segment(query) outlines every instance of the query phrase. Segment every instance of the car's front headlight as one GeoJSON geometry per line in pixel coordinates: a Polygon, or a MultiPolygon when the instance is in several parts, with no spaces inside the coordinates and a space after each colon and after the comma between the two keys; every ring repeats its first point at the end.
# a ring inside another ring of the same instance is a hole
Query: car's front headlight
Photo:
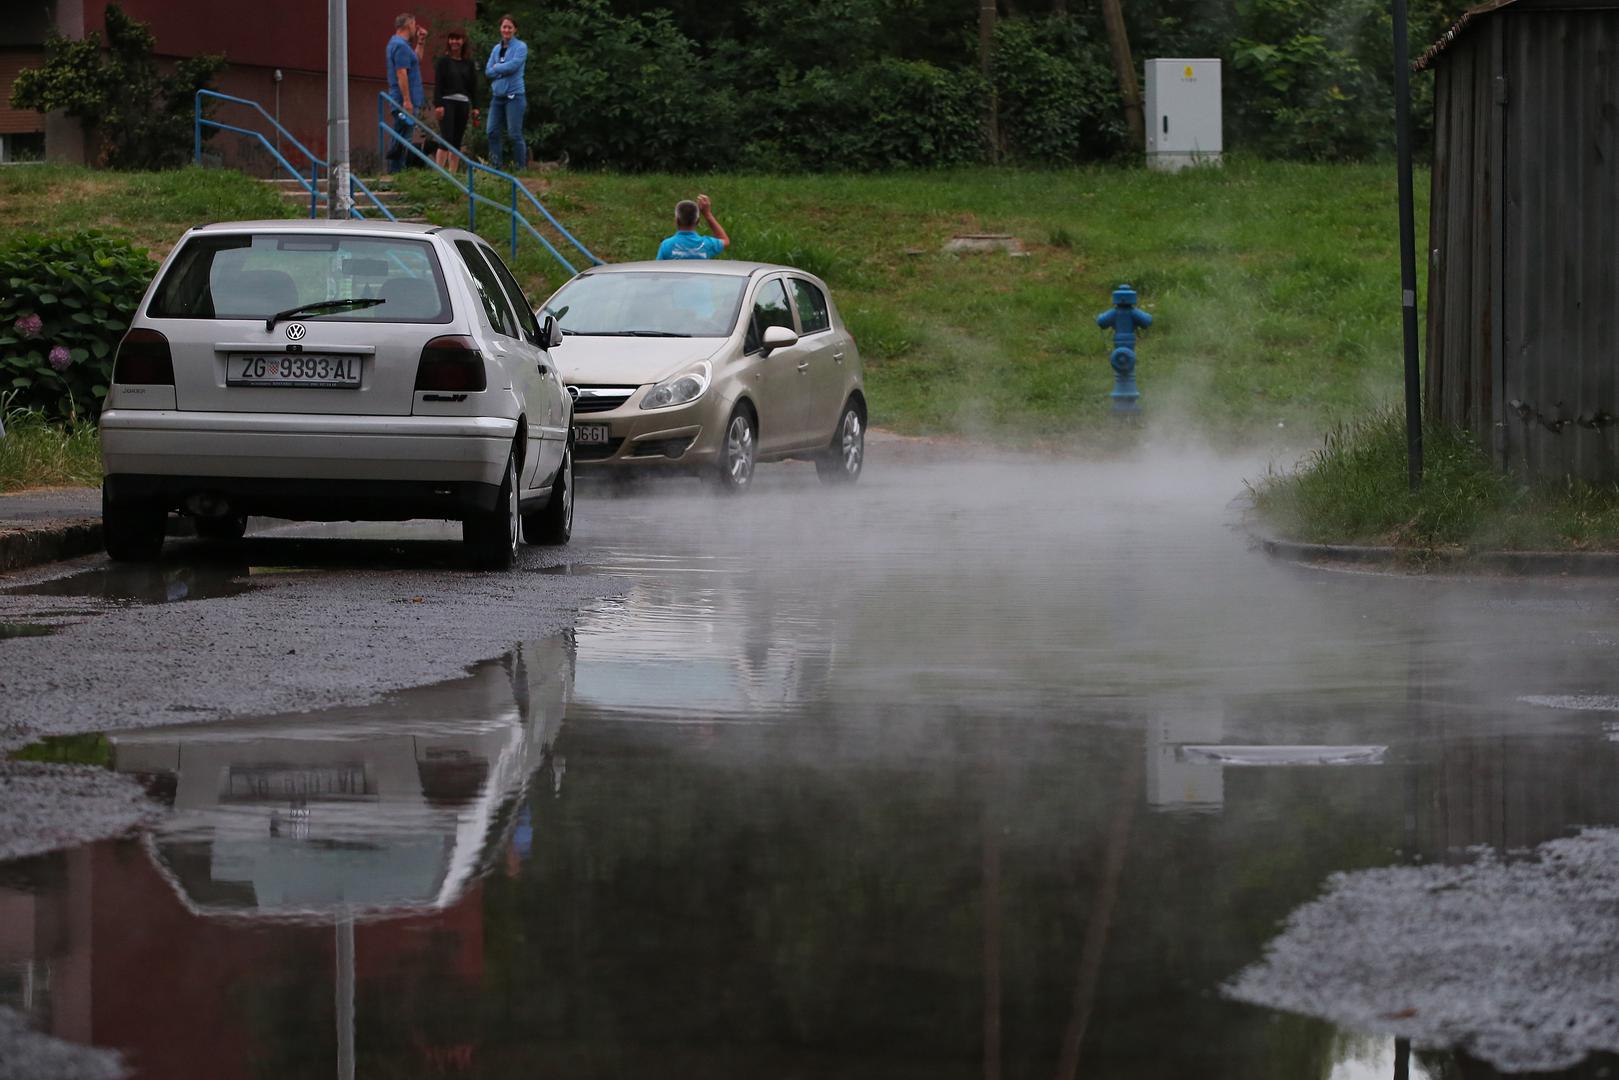
{"type": "Polygon", "coordinates": [[[711,379],[711,366],[705,361],[688,371],[654,385],[643,398],[640,409],[658,409],[687,404],[698,399],[708,389],[711,379]]]}

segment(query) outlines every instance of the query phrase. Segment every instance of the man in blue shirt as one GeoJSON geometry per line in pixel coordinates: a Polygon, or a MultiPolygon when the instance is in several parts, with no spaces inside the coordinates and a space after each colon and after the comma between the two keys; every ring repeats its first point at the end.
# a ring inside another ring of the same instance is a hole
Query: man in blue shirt
{"type": "Polygon", "coordinates": [[[676,232],[661,243],[656,259],[708,259],[716,257],[729,247],[729,237],[712,212],[710,198],[705,194],[699,194],[697,201],[681,200],[675,208],[676,232]],[[705,236],[698,233],[696,227],[699,215],[706,221],[713,235],[705,236]]]}
{"type": "Polygon", "coordinates": [[[516,25],[512,15],[504,15],[499,26],[502,41],[493,48],[486,64],[486,75],[491,79],[491,102],[487,120],[490,160],[496,169],[503,168],[503,140],[512,143],[512,167],[519,171],[527,166],[527,147],[523,132],[523,119],[526,106],[526,89],[524,69],[528,49],[526,44],[516,37],[516,25]]]}
{"type": "Polygon", "coordinates": [[[396,31],[387,44],[385,67],[388,95],[395,105],[394,130],[399,137],[388,139],[385,157],[388,172],[393,173],[404,167],[407,159],[407,148],[416,111],[425,103],[419,57],[416,51],[416,20],[411,13],[402,13],[395,18],[396,31]]]}

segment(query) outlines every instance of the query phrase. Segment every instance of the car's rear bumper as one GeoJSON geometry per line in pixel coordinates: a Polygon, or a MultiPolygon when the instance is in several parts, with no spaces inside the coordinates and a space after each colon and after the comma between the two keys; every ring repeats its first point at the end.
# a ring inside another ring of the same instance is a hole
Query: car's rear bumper
{"type": "Polygon", "coordinates": [[[469,513],[493,511],[498,505],[499,484],[449,481],[328,481],[315,484],[306,479],[124,473],[110,473],[102,480],[106,495],[112,502],[153,502],[169,510],[183,510],[194,496],[207,498],[228,508],[227,512],[311,521],[398,521],[416,518],[462,519],[469,513]]]}
{"type": "Polygon", "coordinates": [[[192,495],[208,494],[225,499],[236,512],[318,520],[395,520],[413,517],[450,517],[494,508],[517,427],[516,421],[489,417],[392,417],[209,413],[110,409],[102,415],[100,427],[108,496],[116,500],[154,500],[179,510],[192,495]]]}

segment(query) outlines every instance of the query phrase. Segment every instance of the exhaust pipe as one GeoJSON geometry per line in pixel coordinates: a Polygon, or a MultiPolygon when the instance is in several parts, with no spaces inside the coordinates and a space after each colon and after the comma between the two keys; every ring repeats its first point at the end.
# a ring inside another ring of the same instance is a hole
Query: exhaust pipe
{"type": "Polygon", "coordinates": [[[231,511],[230,503],[221,495],[214,492],[201,492],[187,497],[184,504],[187,511],[194,516],[200,518],[221,518],[227,516],[231,511]]]}

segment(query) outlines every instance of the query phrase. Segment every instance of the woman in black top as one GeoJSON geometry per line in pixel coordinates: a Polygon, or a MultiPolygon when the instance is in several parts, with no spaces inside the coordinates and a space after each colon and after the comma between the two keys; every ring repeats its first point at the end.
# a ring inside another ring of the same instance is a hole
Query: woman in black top
{"type": "MultiPolygon", "coordinates": [[[[476,124],[479,111],[472,106],[476,89],[476,66],[467,56],[467,42],[464,34],[457,30],[449,33],[446,39],[448,54],[437,58],[435,69],[435,113],[443,138],[453,146],[460,148],[469,119],[476,124]]],[[[436,155],[440,165],[452,171],[458,169],[458,161],[450,152],[441,148],[436,155]]]]}

